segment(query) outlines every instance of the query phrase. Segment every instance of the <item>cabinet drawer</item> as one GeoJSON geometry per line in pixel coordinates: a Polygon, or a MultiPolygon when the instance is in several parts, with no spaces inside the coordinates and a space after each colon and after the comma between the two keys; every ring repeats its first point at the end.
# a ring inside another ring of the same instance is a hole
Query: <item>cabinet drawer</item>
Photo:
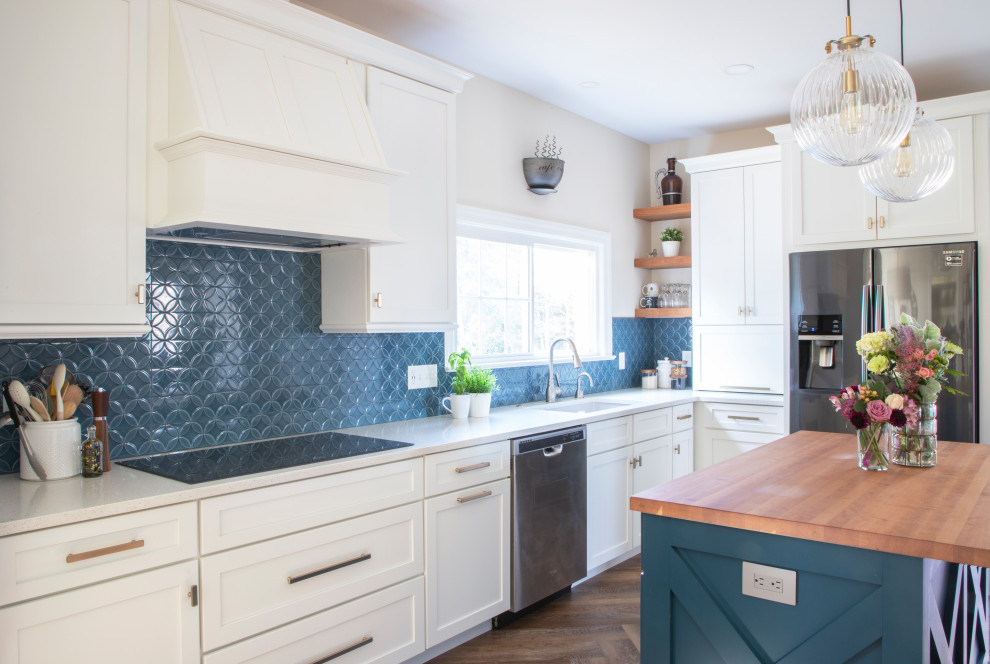
{"type": "Polygon", "coordinates": [[[633,442],[640,442],[672,433],[672,408],[663,408],[657,410],[641,413],[633,414],[633,442]]]}
{"type": "Polygon", "coordinates": [[[672,407],[672,428],[673,432],[687,431],[693,428],[694,420],[694,403],[687,403],[678,405],[672,407]]]}
{"type": "Polygon", "coordinates": [[[284,664],[288,662],[323,662],[336,655],[350,664],[397,664],[424,651],[424,621],[421,614],[424,601],[424,578],[419,577],[278,629],[203,656],[203,664],[284,664]]]}
{"type": "Polygon", "coordinates": [[[422,462],[416,458],[322,477],[202,500],[200,506],[203,553],[211,553],[366,514],[422,499],[423,495],[422,462]]]}
{"type": "Polygon", "coordinates": [[[781,434],[756,433],[740,431],[729,431],[717,429],[704,429],[695,444],[695,469],[699,470],[757,448],[780,438],[781,434]]]}
{"type": "Polygon", "coordinates": [[[704,408],[704,427],[709,428],[715,428],[727,430],[780,434],[784,434],[783,408],[775,406],[705,403],[704,408]]]}
{"type": "Polygon", "coordinates": [[[425,456],[426,496],[432,496],[504,478],[510,476],[510,441],[499,442],[476,446],[425,456]]]}
{"type": "Polygon", "coordinates": [[[7,604],[191,558],[196,557],[196,508],[192,502],[11,536],[0,540],[0,605],[7,604]]]}
{"type": "Polygon", "coordinates": [[[201,564],[203,589],[202,615],[204,649],[209,650],[344,602],[423,573],[423,514],[421,502],[202,558],[201,564]]]}
{"type": "Polygon", "coordinates": [[[632,444],[632,437],[633,419],[631,415],[624,417],[589,423],[587,427],[587,452],[588,456],[615,449],[632,444]]]}

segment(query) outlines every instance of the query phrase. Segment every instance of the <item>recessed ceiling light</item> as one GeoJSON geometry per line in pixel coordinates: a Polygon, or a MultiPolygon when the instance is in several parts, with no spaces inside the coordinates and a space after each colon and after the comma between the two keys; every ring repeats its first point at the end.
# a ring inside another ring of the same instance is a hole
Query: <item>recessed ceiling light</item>
{"type": "Polygon", "coordinates": [[[724,73],[730,75],[742,75],[747,74],[753,71],[754,67],[748,64],[734,64],[726,67],[725,66],[724,73]]]}
{"type": "Polygon", "coordinates": [[[600,86],[600,82],[594,81],[588,80],[590,81],[583,81],[578,84],[580,88],[591,89],[596,88],[600,86]]]}

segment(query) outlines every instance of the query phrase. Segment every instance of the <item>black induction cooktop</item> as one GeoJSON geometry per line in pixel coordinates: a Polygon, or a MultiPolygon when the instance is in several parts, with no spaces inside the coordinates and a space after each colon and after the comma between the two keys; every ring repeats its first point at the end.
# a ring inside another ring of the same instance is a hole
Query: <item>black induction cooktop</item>
{"type": "Polygon", "coordinates": [[[321,432],[252,442],[159,454],[115,462],[121,465],[190,484],[194,484],[330,460],[411,446],[407,443],[334,432],[321,432]]]}

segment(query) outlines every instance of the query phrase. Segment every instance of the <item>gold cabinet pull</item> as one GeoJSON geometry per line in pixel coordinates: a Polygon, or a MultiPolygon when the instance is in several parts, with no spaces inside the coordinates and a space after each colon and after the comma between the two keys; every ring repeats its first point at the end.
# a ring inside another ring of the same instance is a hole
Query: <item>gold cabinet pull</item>
{"type": "Polygon", "coordinates": [[[872,217],[868,217],[868,221],[867,225],[868,229],[872,229],[873,227],[873,219],[872,217]]]}
{"type": "Polygon", "coordinates": [[[737,315],[740,316],[743,314],[743,307],[741,306],[739,306],[737,310],[737,315]]]}
{"type": "Polygon", "coordinates": [[[760,419],[759,417],[728,415],[728,419],[736,420],[755,421],[759,421],[760,419]]]}
{"type": "Polygon", "coordinates": [[[191,606],[194,607],[198,606],[199,602],[199,594],[197,585],[192,585],[191,589],[187,595],[191,600],[191,606]]]}
{"type": "Polygon", "coordinates": [[[71,553],[66,556],[66,563],[72,563],[112,554],[129,550],[140,548],[145,546],[145,540],[133,540],[129,542],[76,554],[71,553]]]}
{"type": "Polygon", "coordinates": [[[477,470],[491,466],[491,462],[485,461],[462,467],[455,468],[455,473],[463,473],[472,471],[477,470]]]}
{"type": "Polygon", "coordinates": [[[879,222],[879,227],[884,229],[885,225],[885,217],[883,216],[879,216],[878,220],[879,222]]]}
{"type": "Polygon", "coordinates": [[[368,552],[343,561],[320,568],[295,576],[291,576],[287,577],[288,583],[293,584],[305,580],[358,563],[371,559],[372,555],[368,552]]]}
{"type": "Polygon", "coordinates": [[[373,637],[367,636],[356,642],[320,659],[314,661],[309,664],[323,664],[346,654],[352,652],[373,642],[373,637]]]}
{"type": "Polygon", "coordinates": [[[135,294],[138,300],[138,304],[145,304],[146,300],[146,288],[145,284],[140,284],[135,294]]]}
{"type": "Polygon", "coordinates": [[[638,466],[642,466],[642,455],[635,457],[634,456],[630,462],[634,469],[638,466]]]}
{"type": "Polygon", "coordinates": [[[488,490],[484,490],[479,492],[465,496],[456,498],[457,502],[463,504],[475,500],[487,497],[492,495],[492,491],[488,490]]]}
{"type": "Polygon", "coordinates": [[[383,308],[383,293],[378,291],[376,295],[373,299],[373,303],[379,308],[383,308]]]}
{"type": "Polygon", "coordinates": [[[689,414],[685,415],[677,416],[676,420],[684,420],[693,418],[691,414],[689,414]]]}
{"type": "Polygon", "coordinates": [[[746,312],[747,316],[749,316],[753,315],[752,308],[749,306],[746,307],[746,312]]]}
{"type": "Polygon", "coordinates": [[[674,452],[679,455],[681,453],[680,450],[680,444],[677,444],[674,448],[674,452]]]}

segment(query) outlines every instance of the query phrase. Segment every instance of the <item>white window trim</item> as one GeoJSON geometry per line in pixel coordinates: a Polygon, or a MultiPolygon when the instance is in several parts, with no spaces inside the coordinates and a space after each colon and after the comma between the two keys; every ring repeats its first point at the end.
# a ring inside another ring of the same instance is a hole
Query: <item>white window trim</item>
{"type": "MultiPolygon", "coordinates": [[[[464,205],[458,205],[456,212],[456,235],[460,235],[463,226],[469,229],[467,236],[498,241],[509,241],[514,232],[534,240],[546,239],[548,243],[561,246],[569,244],[577,248],[593,249],[598,255],[600,268],[596,288],[600,311],[598,319],[600,346],[598,353],[581,357],[582,362],[612,360],[616,357],[611,353],[612,345],[611,292],[611,236],[609,232],[464,205]],[[561,242],[562,237],[571,242],[561,242]]],[[[487,368],[501,368],[546,365],[550,359],[545,356],[540,357],[527,354],[525,357],[506,355],[497,360],[485,359],[475,365],[487,368]]],[[[456,330],[445,331],[445,369],[451,371],[446,359],[451,353],[461,350],[456,342],[456,330]]],[[[569,346],[558,346],[554,354],[555,362],[568,361],[571,355],[569,346]]]]}

